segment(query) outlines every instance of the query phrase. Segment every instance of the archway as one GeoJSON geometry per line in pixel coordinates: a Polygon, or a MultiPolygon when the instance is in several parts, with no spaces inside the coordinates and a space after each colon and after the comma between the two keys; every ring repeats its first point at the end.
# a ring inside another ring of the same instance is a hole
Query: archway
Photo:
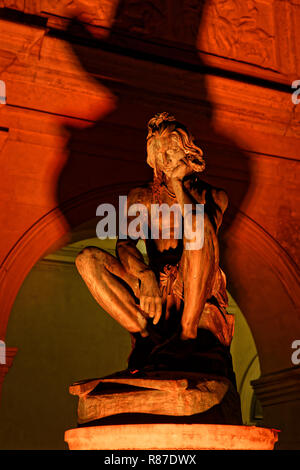
{"type": "MultiPolygon", "coordinates": [[[[291,345],[295,338],[290,335],[299,331],[299,321],[296,308],[299,286],[296,280],[296,269],[285,252],[259,226],[242,214],[235,217],[235,222],[225,234],[224,259],[224,269],[228,277],[228,288],[240,307],[253,333],[263,375],[262,387],[264,392],[264,376],[268,377],[269,372],[278,371],[285,381],[284,369],[291,367],[291,345]],[[289,306],[288,317],[281,306],[289,306]]],[[[45,255],[66,244],[66,240],[75,242],[93,236],[96,224],[94,217],[96,207],[103,202],[110,202],[116,205],[118,195],[127,193],[130,188],[139,185],[138,181],[129,184],[97,189],[86,193],[70,200],[59,209],[55,209],[46,215],[30,228],[9,253],[2,267],[0,282],[1,300],[1,339],[5,339],[5,333],[13,303],[23,281],[37,261],[45,255]],[[64,213],[68,215],[67,220],[72,222],[72,226],[78,228],[71,233],[65,221],[64,213]]],[[[11,364],[14,351],[10,346],[21,346],[6,339],[8,355],[11,364]]],[[[269,407],[267,425],[275,426],[269,407]]],[[[286,394],[291,393],[287,381],[286,394]]],[[[276,421],[280,419],[280,406],[276,421]]],[[[246,380],[253,379],[250,374],[246,380]]],[[[283,383],[279,381],[281,390],[283,383]]],[[[77,376],[73,380],[81,378],[77,376]]]]}
{"type": "MultiPolygon", "coordinates": [[[[7,344],[17,344],[19,349],[14,365],[7,378],[3,388],[2,405],[0,409],[1,421],[0,433],[2,445],[8,449],[16,448],[23,449],[64,449],[63,434],[66,429],[76,426],[76,400],[68,394],[68,385],[77,380],[106,375],[126,367],[126,359],[130,351],[130,336],[100,308],[89,293],[77,272],[74,263],[76,255],[84,246],[96,245],[114,254],[115,240],[100,241],[94,237],[69,244],[53,253],[49,254],[35,264],[26,278],[13,305],[7,333],[7,344]]],[[[258,378],[260,373],[254,341],[246,321],[235,301],[230,295],[229,312],[236,316],[236,331],[231,350],[237,379],[237,386],[242,398],[242,411],[245,424],[253,424],[250,419],[253,393],[249,378],[249,370],[253,367],[251,378],[258,378]],[[251,366],[256,359],[256,368],[251,366]]],[[[89,223],[82,226],[74,238],[82,237],[93,224],[89,223]]]]}

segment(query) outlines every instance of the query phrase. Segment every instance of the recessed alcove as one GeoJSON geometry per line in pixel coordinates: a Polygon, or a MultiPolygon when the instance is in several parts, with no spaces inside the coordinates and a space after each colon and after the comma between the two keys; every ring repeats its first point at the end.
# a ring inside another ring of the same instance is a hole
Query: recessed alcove
{"type": "MultiPolygon", "coordinates": [[[[76,413],[77,399],[69,395],[68,386],[76,380],[98,377],[126,368],[126,360],[131,350],[129,334],[97,305],[77,272],[74,262],[76,255],[83,247],[93,245],[114,253],[116,239],[100,240],[96,238],[87,238],[78,240],[79,234],[76,241],[46,256],[35,265],[26,278],[16,298],[9,321],[6,341],[8,346],[18,345],[18,351],[13,365],[6,378],[2,392],[2,406],[0,412],[0,438],[3,449],[65,449],[64,432],[68,429],[76,427],[76,413]]],[[[255,420],[253,390],[249,382],[260,377],[259,361],[254,341],[249,327],[239,307],[229,293],[229,305],[228,312],[235,315],[235,334],[231,348],[238,389],[241,399],[243,420],[244,424],[263,424],[261,419],[255,420]]],[[[140,251],[145,255],[143,243],[139,242],[140,251]]]]}

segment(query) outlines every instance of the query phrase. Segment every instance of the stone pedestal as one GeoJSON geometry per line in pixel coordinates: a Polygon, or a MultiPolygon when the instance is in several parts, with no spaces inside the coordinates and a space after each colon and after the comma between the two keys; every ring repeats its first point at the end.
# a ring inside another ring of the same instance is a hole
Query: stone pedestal
{"type": "Polygon", "coordinates": [[[278,430],[262,428],[251,426],[218,425],[210,424],[169,424],[137,424],[97,426],[83,427],[66,431],[65,438],[70,450],[272,450],[278,438],[278,430]]]}
{"type": "Polygon", "coordinates": [[[127,370],[108,377],[78,382],[70,386],[70,393],[79,396],[78,411],[78,422],[81,427],[66,431],[65,438],[70,450],[194,450],[209,449],[213,450],[230,449],[257,450],[261,449],[272,450],[277,439],[278,430],[242,425],[239,397],[233,385],[227,378],[190,372],[162,371],[131,373],[127,370]]]}

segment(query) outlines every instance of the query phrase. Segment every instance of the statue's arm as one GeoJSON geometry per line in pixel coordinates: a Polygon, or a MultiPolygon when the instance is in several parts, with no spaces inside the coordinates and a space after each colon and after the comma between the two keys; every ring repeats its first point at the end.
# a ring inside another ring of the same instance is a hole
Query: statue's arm
{"type": "MultiPolygon", "coordinates": [[[[137,248],[138,239],[134,240],[128,236],[126,239],[122,239],[118,238],[116,248],[118,257],[127,272],[138,279],[140,284],[140,293],[139,297],[141,309],[150,317],[153,318],[153,323],[156,324],[161,316],[162,308],[161,296],[158,284],[154,273],[144,261],[143,256],[137,248]]],[[[131,204],[143,203],[147,208],[147,202],[145,199],[145,194],[142,188],[138,188],[131,191],[128,196],[127,203],[128,208],[131,204]]],[[[128,216],[127,219],[127,228],[133,218],[128,216]]]]}
{"type": "Polygon", "coordinates": [[[175,192],[177,201],[181,207],[182,215],[184,215],[184,205],[191,205],[194,209],[197,203],[205,203],[205,211],[214,227],[217,234],[217,232],[222,222],[223,215],[228,205],[228,197],[225,191],[221,189],[210,187],[209,192],[211,194],[207,194],[207,189],[202,188],[200,183],[198,188],[194,186],[193,190],[188,181],[185,183],[185,177],[191,175],[189,168],[181,164],[174,170],[172,178],[172,183],[174,191],[175,192]]]}
{"type": "Polygon", "coordinates": [[[206,302],[212,295],[215,278],[219,264],[219,246],[217,236],[218,229],[221,225],[224,212],[228,204],[228,198],[225,191],[214,188],[209,188],[206,200],[210,201],[205,204],[204,219],[204,240],[202,248],[196,251],[185,251],[184,290],[185,303],[181,321],[182,329],[182,339],[196,338],[198,325],[206,302]]]}
{"type": "Polygon", "coordinates": [[[116,248],[117,254],[123,266],[128,273],[141,280],[150,270],[144,261],[143,257],[137,247],[138,239],[131,238],[128,234],[128,228],[130,223],[134,218],[127,215],[129,207],[135,204],[144,204],[144,199],[143,188],[136,188],[131,190],[127,198],[127,206],[125,207],[126,213],[126,218],[124,213],[123,217],[126,222],[126,226],[122,228],[124,232],[122,235],[126,237],[125,239],[119,237],[117,241],[116,248]]]}
{"type": "Polygon", "coordinates": [[[184,266],[184,310],[182,315],[181,324],[182,328],[181,339],[187,339],[196,338],[199,321],[207,300],[211,295],[215,275],[219,260],[219,251],[217,237],[217,233],[222,221],[223,216],[228,204],[228,198],[225,191],[214,188],[201,184],[193,189],[189,185],[184,183],[184,173],[182,172],[183,176],[177,174],[173,181],[173,188],[176,194],[177,200],[182,207],[185,204],[191,204],[204,203],[204,240],[202,248],[198,250],[185,250],[184,266]]]}

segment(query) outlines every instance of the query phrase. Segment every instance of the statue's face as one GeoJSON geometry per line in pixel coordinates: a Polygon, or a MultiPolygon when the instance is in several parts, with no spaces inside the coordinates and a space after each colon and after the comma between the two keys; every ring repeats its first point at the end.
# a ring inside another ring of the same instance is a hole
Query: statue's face
{"type": "Polygon", "coordinates": [[[173,171],[178,165],[179,161],[185,157],[185,153],[182,148],[179,144],[178,139],[175,135],[170,134],[162,137],[161,136],[155,137],[153,143],[152,150],[155,154],[156,166],[158,170],[163,172],[168,178],[171,177],[173,171]]]}

